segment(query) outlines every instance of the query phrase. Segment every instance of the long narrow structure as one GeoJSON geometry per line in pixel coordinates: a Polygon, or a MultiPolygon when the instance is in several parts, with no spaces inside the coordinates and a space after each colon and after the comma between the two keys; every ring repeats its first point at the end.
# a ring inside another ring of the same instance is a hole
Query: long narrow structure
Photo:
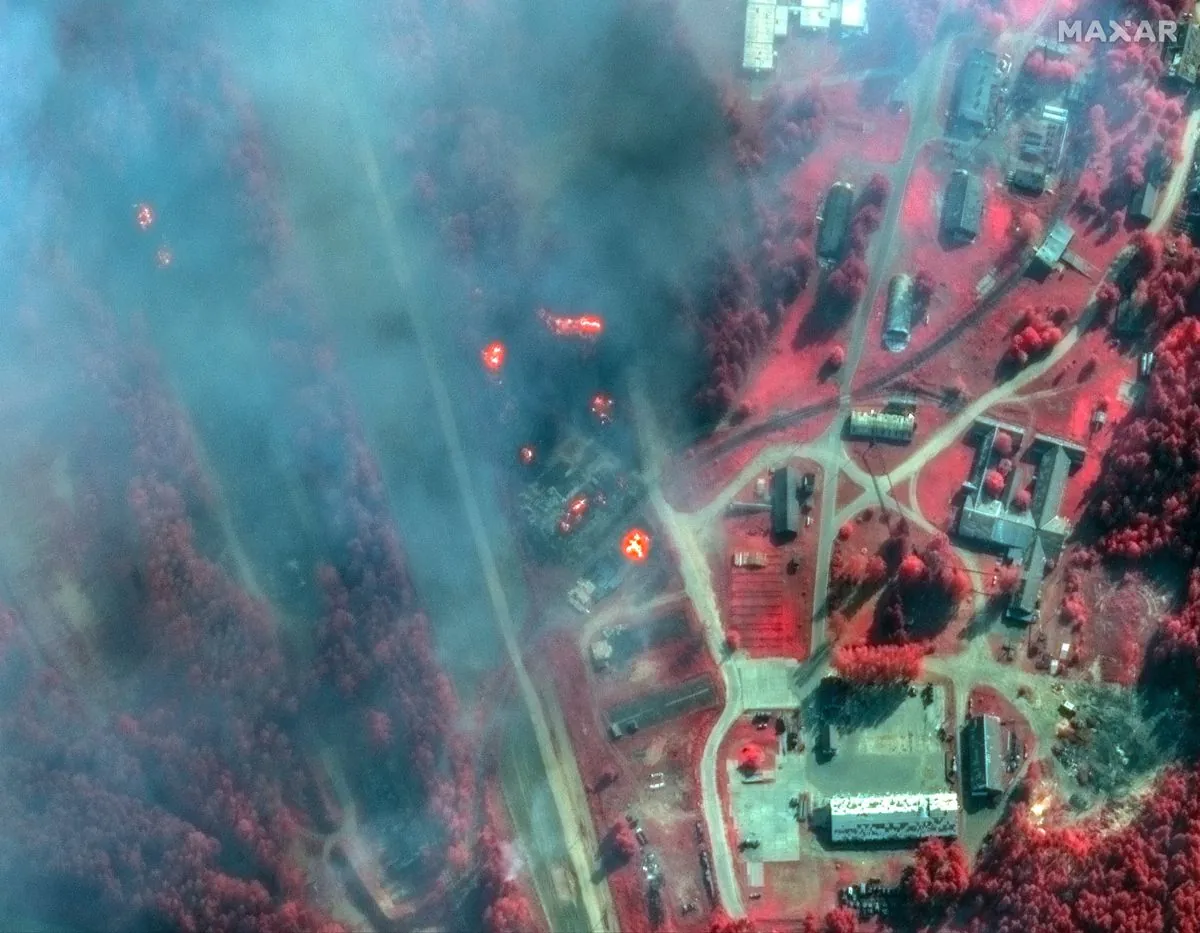
{"type": "Polygon", "coordinates": [[[958,836],[959,799],[956,793],[942,792],[925,794],[896,794],[876,796],[836,796],[830,799],[830,829],[832,842],[843,842],[909,840],[934,836],[952,838],[958,836]]]}

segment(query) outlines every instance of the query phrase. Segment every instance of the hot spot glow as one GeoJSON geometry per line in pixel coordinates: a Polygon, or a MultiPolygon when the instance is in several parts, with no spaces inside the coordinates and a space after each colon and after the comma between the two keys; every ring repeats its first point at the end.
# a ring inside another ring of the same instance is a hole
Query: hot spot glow
{"type": "Polygon", "coordinates": [[[613,401],[610,396],[602,393],[598,393],[591,398],[590,409],[593,415],[597,417],[602,424],[606,424],[612,422],[613,412],[613,401]]]}
{"type": "Polygon", "coordinates": [[[536,449],[530,445],[523,445],[518,452],[518,458],[520,463],[524,466],[530,466],[536,461],[536,449]]]}
{"type": "Polygon", "coordinates": [[[499,341],[493,341],[484,348],[481,352],[481,357],[485,368],[492,372],[499,372],[503,365],[506,354],[506,349],[503,343],[499,341]]]}
{"type": "Polygon", "coordinates": [[[146,230],[153,224],[155,217],[153,209],[149,204],[142,203],[135,206],[135,220],[140,229],[146,230]]]}
{"type": "Polygon", "coordinates": [[[544,308],[538,310],[538,316],[552,334],[558,337],[577,337],[585,339],[591,339],[599,337],[604,331],[604,319],[598,315],[588,314],[577,316],[568,316],[556,315],[544,308]]]}
{"type": "Polygon", "coordinates": [[[650,551],[651,540],[649,535],[641,529],[635,528],[628,531],[622,539],[622,552],[626,558],[632,561],[639,562],[646,560],[650,551]]]}

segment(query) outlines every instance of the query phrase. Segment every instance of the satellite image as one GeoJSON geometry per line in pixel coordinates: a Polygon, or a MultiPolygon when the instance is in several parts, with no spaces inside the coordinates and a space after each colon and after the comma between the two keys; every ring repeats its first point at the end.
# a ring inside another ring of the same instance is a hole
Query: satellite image
{"type": "Polygon", "coordinates": [[[0,0],[0,933],[1198,933],[1200,918],[1200,23],[1187,0],[0,0]]]}

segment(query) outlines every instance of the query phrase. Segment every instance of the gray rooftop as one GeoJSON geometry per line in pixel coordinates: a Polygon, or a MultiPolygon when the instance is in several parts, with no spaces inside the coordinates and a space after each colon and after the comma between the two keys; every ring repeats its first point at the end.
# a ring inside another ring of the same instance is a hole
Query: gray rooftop
{"type": "Polygon", "coordinates": [[[984,715],[970,717],[964,730],[966,743],[968,787],[972,796],[986,796],[1003,792],[1001,761],[1001,722],[995,715],[984,715]]]}

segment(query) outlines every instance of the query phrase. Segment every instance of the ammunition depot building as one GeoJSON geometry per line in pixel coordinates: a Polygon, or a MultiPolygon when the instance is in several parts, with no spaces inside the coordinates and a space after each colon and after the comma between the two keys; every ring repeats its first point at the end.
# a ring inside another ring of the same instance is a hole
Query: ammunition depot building
{"type": "Polygon", "coordinates": [[[925,794],[908,794],[837,796],[830,798],[829,811],[830,838],[835,842],[868,842],[914,840],[933,836],[952,838],[958,836],[959,799],[956,793],[941,792],[925,794]]]}
{"type": "Polygon", "coordinates": [[[820,215],[816,249],[818,258],[831,261],[840,257],[849,227],[853,205],[854,188],[847,182],[839,182],[832,186],[827,195],[820,215]]]}
{"type": "Polygon", "coordinates": [[[771,479],[771,527],[772,537],[778,541],[787,541],[795,538],[798,533],[800,525],[800,503],[798,493],[798,483],[796,470],[789,466],[774,470],[771,479]]]}
{"type": "Polygon", "coordinates": [[[966,768],[968,791],[972,798],[991,800],[1003,792],[1002,741],[1001,721],[994,715],[986,714],[971,717],[964,727],[964,747],[966,754],[966,768]]]}
{"type": "Polygon", "coordinates": [[[917,424],[915,414],[909,410],[905,412],[869,409],[871,410],[851,410],[848,421],[848,433],[852,439],[883,440],[902,443],[911,442],[917,424]]]}
{"type": "Polygon", "coordinates": [[[946,188],[941,217],[941,228],[944,238],[952,243],[963,244],[973,242],[979,233],[984,206],[984,187],[980,178],[965,169],[956,169],[951,175],[946,188]]]}
{"type": "Polygon", "coordinates": [[[910,275],[900,274],[894,276],[889,284],[885,316],[883,339],[884,347],[890,352],[896,353],[904,350],[908,346],[911,336],[913,321],[917,305],[914,281],[910,275]]]}
{"type": "Polygon", "coordinates": [[[980,131],[990,128],[999,68],[999,59],[995,53],[977,48],[969,56],[960,71],[953,106],[953,119],[960,127],[980,131]]]}

